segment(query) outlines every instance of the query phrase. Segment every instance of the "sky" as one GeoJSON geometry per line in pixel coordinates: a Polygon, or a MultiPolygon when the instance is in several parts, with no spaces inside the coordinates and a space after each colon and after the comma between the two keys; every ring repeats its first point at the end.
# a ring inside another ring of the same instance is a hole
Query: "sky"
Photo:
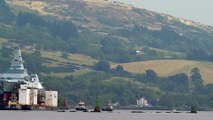
{"type": "Polygon", "coordinates": [[[116,1],[128,3],[140,8],[143,8],[154,11],[168,14],[176,17],[194,21],[199,22],[204,24],[213,26],[213,0],[114,0],[116,1]]]}

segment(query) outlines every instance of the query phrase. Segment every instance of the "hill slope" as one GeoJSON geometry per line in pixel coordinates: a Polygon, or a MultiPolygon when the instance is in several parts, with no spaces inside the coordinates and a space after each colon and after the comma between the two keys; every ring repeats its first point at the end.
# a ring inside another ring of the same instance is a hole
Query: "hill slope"
{"type": "MultiPolygon", "coordinates": [[[[77,27],[79,32],[83,34],[85,30],[89,30],[94,34],[91,36],[81,36],[81,38],[85,37],[89,39],[83,42],[88,42],[87,47],[94,48],[88,52],[80,50],[76,51],[90,56],[94,56],[94,52],[96,52],[95,57],[98,57],[102,59],[106,59],[118,62],[124,62],[147,59],[179,58],[186,58],[194,60],[206,60],[210,61],[213,60],[213,48],[211,47],[213,44],[212,37],[213,39],[213,27],[200,24],[192,21],[176,18],[172,16],[134,7],[130,5],[108,0],[48,0],[44,1],[40,0],[8,0],[10,5],[15,11],[19,10],[23,11],[21,8],[29,9],[37,12],[43,16],[51,16],[63,21],[65,20],[74,23],[77,27]],[[142,51],[144,56],[143,57],[134,55],[134,51],[142,51]],[[159,50],[163,51],[165,50],[173,53],[168,56],[167,53],[157,51],[159,50]],[[108,42],[102,42],[103,40],[107,40],[112,40],[108,42]],[[120,56],[125,53],[125,57],[120,56]],[[109,43],[109,46],[105,45],[109,43]],[[122,60],[118,59],[122,57],[122,60]]],[[[85,48],[85,45],[81,46],[85,48]]]]}
{"type": "Polygon", "coordinates": [[[192,21],[176,18],[172,16],[151,11],[134,7],[128,4],[126,4],[109,0],[52,0],[47,0],[47,2],[40,0],[25,0],[27,1],[19,0],[9,0],[11,5],[17,5],[29,8],[29,9],[36,10],[44,15],[52,15],[57,17],[61,19],[66,19],[70,20],[79,25],[83,27],[88,27],[92,29],[100,31],[106,29],[106,28],[111,29],[116,29],[131,26],[134,24],[139,24],[147,27],[151,29],[160,29],[164,26],[169,26],[181,31],[182,30],[189,32],[198,32],[200,31],[189,29],[184,29],[183,26],[179,26],[175,23],[179,21],[179,24],[185,25],[191,27],[199,28],[208,32],[213,32],[213,28],[210,26],[206,26],[192,21]]]}
{"type": "Polygon", "coordinates": [[[9,6],[5,4],[7,3],[3,0],[1,0],[0,3],[0,22],[4,22],[8,23],[12,21],[13,17],[14,17],[10,10],[9,6]]]}
{"type": "MultiPolygon", "coordinates": [[[[174,96],[177,101],[176,105],[181,107],[184,106],[190,106],[193,104],[200,105],[204,107],[213,107],[212,100],[212,84],[204,86],[197,72],[193,82],[188,86],[189,80],[185,74],[178,75],[171,78],[165,78],[154,75],[135,75],[123,70],[121,66],[115,69],[110,69],[109,63],[127,63],[126,70],[130,69],[129,62],[136,61],[182,58],[187,59],[213,61],[213,54],[212,27],[162,14],[142,9],[136,8],[126,4],[105,0],[7,0],[14,14],[12,21],[8,22],[4,21],[0,21],[0,42],[3,49],[0,49],[0,70],[8,67],[13,46],[19,46],[25,49],[23,56],[26,68],[28,68],[30,72],[39,74],[41,80],[47,88],[58,90],[60,94],[60,99],[67,99],[72,103],[77,103],[83,96],[89,105],[95,105],[95,100],[99,95],[100,101],[107,103],[109,98],[114,102],[118,102],[122,105],[126,105],[135,104],[135,100],[143,96],[154,105],[167,106],[170,108],[171,96],[174,96]],[[98,60],[99,62],[94,65],[98,60]]],[[[195,66],[198,66],[203,74],[206,83],[211,83],[211,63],[202,63],[194,61],[167,61],[148,62],[148,66],[144,65],[143,68],[156,70],[160,75],[164,76],[181,72],[188,71],[195,66]]],[[[139,72],[142,69],[138,67],[139,63],[135,66],[133,62],[134,69],[139,72]]],[[[7,6],[5,5],[0,2],[0,5],[7,6]]],[[[2,17],[6,18],[7,14],[2,17]]]]}
{"type": "MultiPolygon", "coordinates": [[[[27,21],[33,26],[28,25],[26,21],[24,26],[16,28],[16,26],[2,24],[9,29],[8,31],[14,31],[10,29],[21,29],[28,32],[30,28],[31,39],[28,34],[24,37],[17,37],[24,43],[31,44],[35,44],[43,49],[48,49],[53,47],[54,51],[57,44],[57,50],[62,49],[69,53],[69,48],[75,47],[75,52],[87,55],[93,57],[93,59],[104,59],[116,62],[121,62],[138,61],[148,59],[182,58],[186,58],[196,60],[204,60],[213,61],[213,48],[211,47],[213,44],[212,37],[213,39],[213,27],[200,24],[195,22],[177,18],[169,15],[156,13],[157,12],[149,11],[144,9],[136,8],[130,5],[108,0],[53,0],[55,1],[49,0],[45,1],[39,0],[8,0],[9,5],[15,10],[25,11],[19,7],[36,11],[43,16],[40,17],[50,16],[63,21],[65,20],[71,22],[76,25],[79,32],[79,37],[74,36],[71,41],[66,39],[62,36],[55,36],[52,33],[48,34],[51,29],[48,32],[44,26],[45,31],[42,31],[43,28],[36,28],[31,21],[27,21]],[[85,36],[84,30],[89,28],[92,34],[88,33],[85,36]],[[135,55],[134,51],[139,51],[139,53],[135,55]],[[38,40],[41,35],[42,41],[38,40]],[[26,42],[26,38],[31,40],[26,42]],[[58,47],[59,45],[64,47],[58,47]],[[34,35],[33,33],[38,33],[34,35]]],[[[139,63],[128,63],[123,65],[125,69],[132,72],[139,71],[143,72],[147,69],[154,69],[160,76],[167,76],[179,72],[186,72],[189,74],[190,69],[197,66],[200,68],[206,83],[211,83],[211,69],[202,64],[201,62],[191,61],[176,61],[162,60],[160,61],[139,62],[141,67],[133,65],[139,63]]],[[[6,10],[0,11],[4,13],[2,18],[8,18],[7,15],[9,8],[2,1],[3,8],[8,9],[6,10]]],[[[73,57],[64,62],[69,60],[78,61],[77,64],[82,65],[78,62],[82,57],[78,55],[70,55],[73,57]]],[[[15,33],[9,34],[10,38],[13,37],[19,36],[19,32],[15,33]]],[[[80,60],[84,64],[92,65],[94,61],[88,63],[84,60],[80,60]]],[[[53,64],[46,63],[46,65],[58,66],[62,63],[55,63],[53,64]]],[[[38,20],[42,21],[42,18],[33,17],[38,20]]],[[[2,26],[2,29],[7,28],[2,26]]],[[[46,23],[45,21],[41,26],[46,23]]],[[[49,23],[46,27],[50,26],[49,23]]],[[[23,36],[26,34],[22,33],[23,36]]]]}
{"type": "MultiPolygon", "coordinates": [[[[167,76],[173,75],[179,73],[185,73],[189,75],[190,77],[190,73],[192,69],[196,67],[199,68],[205,83],[207,84],[209,83],[213,83],[213,63],[209,62],[190,61],[188,61],[190,60],[155,60],[151,61],[148,61],[136,62],[121,64],[124,68],[126,70],[130,72],[137,73],[145,73],[146,70],[150,69],[154,70],[159,76],[169,77],[167,76]]],[[[116,65],[112,65],[112,67],[118,66],[116,65]]]]}

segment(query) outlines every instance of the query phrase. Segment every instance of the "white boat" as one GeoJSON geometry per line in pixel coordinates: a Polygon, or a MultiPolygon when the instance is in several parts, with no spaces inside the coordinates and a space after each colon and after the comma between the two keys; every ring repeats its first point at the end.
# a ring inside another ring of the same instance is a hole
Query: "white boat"
{"type": "Polygon", "coordinates": [[[102,111],[109,111],[109,112],[113,111],[113,103],[111,103],[109,102],[108,106],[103,108],[102,107],[102,111]]]}
{"type": "Polygon", "coordinates": [[[84,112],[88,111],[88,109],[85,105],[85,102],[84,101],[80,101],[78,105],[77,107],[76,105],[76,111],[86,111],[84,112]]]}

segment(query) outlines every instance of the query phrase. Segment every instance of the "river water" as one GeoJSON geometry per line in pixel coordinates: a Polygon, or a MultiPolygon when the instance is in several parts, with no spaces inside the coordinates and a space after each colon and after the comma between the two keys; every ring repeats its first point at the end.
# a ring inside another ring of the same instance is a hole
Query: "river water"
{"type": "Polygon", "coordinates": [[[209,112],[198,112],[197,114],[193,114],[185,112],[175,113],[166,113],[166,111],[143,111],[146,113],[131,113],[131,111],[127,110],[115,110],[115,111],[111,113],[105,112],[98,113],[86,112],[88,113],[80,112],[66,112],[46,111],[0,111],[0,120],[213,120],[213,112],[207,111],[209,112]],[[156,112],[160,112],[161,113],[156,113],[156,112]]]}

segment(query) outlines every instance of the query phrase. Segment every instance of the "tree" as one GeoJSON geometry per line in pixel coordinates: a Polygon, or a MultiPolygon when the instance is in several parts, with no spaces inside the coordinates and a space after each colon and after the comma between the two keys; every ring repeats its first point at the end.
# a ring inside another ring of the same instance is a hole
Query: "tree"
{"type": "Polygon", "coordinates": [[[66,40],[67,41],[70,37],[74,37],[72,38],[78,37],[79,34],[77,29],[75,25],[73,23],[66,21],[56,21],[54,22],[49,22],[49,23],[48,27],[52,34],[52,35],[59,36],[64,40],[66,40]]]}
{"type": "Polygon", "coordinates": [[[17,19],[17,25],[20,27],[22,27],[26,25],[26,24],[30,24],[35,28],[39,30],[43,30],[47,28],[48,30],[52,35],[53,36],[58,36],[62,38],[62,39],[66,41],[70,38],[74,38],[78,37],[79,34],[77,29],[75,25],[71,22],[65,21],[56,21],[58,20],[48,21],[46,20],[40,16],[35,14],[29,13],[19,13],[17,19]]]}
{"type": "Polygon", "coordinates": [[[31,71],[28,72],[33,73],[38,73],[42,71],[43,65],[42,67],[43,60],[41,56],[41,55],[40,51],[36,51],[31,54],[26,55],[26,54],[23,55],[24,59],[25,60],[26,60],[25,64],[26,68],[27,68],[31,71]]]}
{"type": "Polygon", "coordinates": [[[67,52],[62,52],[61,57],[67,59],[69,57],[69,53],[67,52]]]}
{"type": "Polygon", "coordinates": [[[146,70],[145,75],[145,81],[148,82],[156,82],[157,78],[157,75],[154,70],[148,69],[150,70],[146,70]]]}
{"type": "Polygon", "coordinates": [[[123,67],[124,66],[118,65],[115,70],[119,72],[123,72],[124,71],[123,67]]]}
{"type": "Polygon", "coordinates": [[[74,80],[74,76],[72,75],[68,75],[64,77],[65,80],[72,81],[74,80]]]}
{"type": "Polygon", "coordinates": [[[1,72],[5,72],[6,69],[7,71],[9,64],[10,66],[10,61],[11,57],[10,59],[11,56],[9,55],[12,55],[12,49],[8,48],[3,46],[1,50],[0,48],[0,70],[1,72]]]}
{"type": "Polygon", "coordinates": [[[11,22],[14,18],[14,14],[11,12],[10,8],[5,1],[6,0],[0,0],[0,22],[11,23],[11,22]]]}
{"type": "Polygon", "coordinates": [[[44,20],[42,19],[43,18],[35,14],[29,13],[22,13],[20,12],[17,17],[17,23],[16,24],[20,27],[22,27],[28,23],[29,23],[37,27],[41,27],[42,25],[42,27],[46,24],[44,20]]]}
{"type": "Polygon", "coordinates": [[[201,90],[204,88],[202,76],[201,77],[200,70],[197,68],[193,68],[191,71],[191,76],[190,77],[192,84],[193,85],[195,90],[201,92],[199,91],[203,91],[201,90]]]}
{"type": "Polygon", "coordinates": [[[110,69],[110,67],[109,62],[102,60],[98,62],[94,65],[94,69],[96,70],[103,71],[109,71],[110,69]]]}
{"type": "Polygon", "coordinates": [[[184,92],[188,91],[188,76],[184,73],[179,73],[181,74],[176,74],[172,76],[169,76],[168,79],[175,84],[172,85],[174,85],[173,88],[174,91],[184,92]]]}
{"type": "Polygon", "coordinates": [[[105,37],[107,38],[103,38],[100,42],[101,46],[102,44],[101,50],[103,53],[108,54],[118,54],[123,53],[122,49],[121,44],[118,39],[109,37],[105,37]]]}

